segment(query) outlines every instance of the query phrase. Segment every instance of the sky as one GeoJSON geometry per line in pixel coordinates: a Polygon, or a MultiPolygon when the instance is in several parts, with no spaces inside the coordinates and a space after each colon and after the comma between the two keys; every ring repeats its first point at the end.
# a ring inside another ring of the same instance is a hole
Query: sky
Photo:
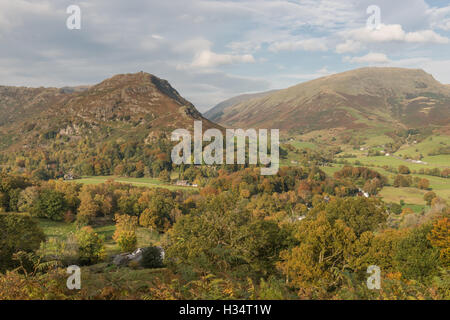
{"type": "Polygon", "coordinates": [[[241,1],[197,0],[91,0],[87,1],[65,0],[0,0],[0,85],[40,87],[57,87],[95,84],[116,74],[146,71],[166,80],[203,113],[218,103],[239,94],[285,88],[303,82],[331,74],[368,66],[418,68],[423,69],[445,84],[450,84],[450,2],[441,0],[245,0],[241,1]],[[69,29],[67,7],[75,5],[81,9],[81,29],[69,29]],[[376,5],[380,10],[380,19],[370,20],[370,29],[367,21],[374,15],[372,10],[368,15],[367,8],[376,5]]]}

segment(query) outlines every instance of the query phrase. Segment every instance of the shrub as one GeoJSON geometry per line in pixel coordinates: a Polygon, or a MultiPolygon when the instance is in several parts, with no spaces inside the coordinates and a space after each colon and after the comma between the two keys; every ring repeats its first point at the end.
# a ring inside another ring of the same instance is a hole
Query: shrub
{"type": "Polygon", "coordinates": [[[398,175],[397,175],[394,181],[394,187],[398,188],[399,187],[410,187],[412,183],[412,179],[410,176],[398,175]]]}
{"type": "Polygon", "coordinates": [[[170,173],[166,170],[162,170],[164,171],[161,171],[159,175],[159,179],[164,182],[170,182],[170,173]]]}
{"type": "Polygon", "coordinates": [[[163,266],[163,262],[161,253],[161,249],[157,247],[148,247],[143,250],[141,265],[146,268],[160,268],[163,266]]]}
{"type": "Polygon", "coordinates": [[[425,179],[421,179],[418,184],[418,188],[423,190],[427,190],[429,188],[430,184],[429,180],[425,179]]]}
{"type": "Polygon", "coordinates": [[[137,237],[135,232],[131,231],[124,231],[114,238],[119,246],[122,252],[130,252],[134,251],[137,247],[137,237]]]}
{"type": "Polygon", "coordinates": [[[396,203],[392,203],[390,206],[390,208],[391,212],[397,215],[401,214],[402,212],[402,207],[401,205],[396,203]]]}
{"type": "Polygon", "coordinates": [[[429,207],[430,206],[431,206],[433,199],[435,199],[437,196],[435,192],[429,191],[431,192],[427,192],[424,196],[424,199],[429,207]]]}
{"type": "Polygon", "coordinates": [[[401,165],[398,168],[398,172],[401,174],[409,174],[411,173],[410,169],[407,166],[401,165]]]}
{"type": "Polygon", "coordinates": [[[103,239],[98,236],[91,227],[84,227],[77,232],[76,237],[78,242],[79,250],[79,259],[80,263],[84,265],[95,264],[99,262],[104,259],[105,255],[105,249],[103,239]]]}
{"type": "Polygon", "coordinates": [[[116,214],[115,217],[116,225],[116,229],[113,238],[119,246],[122,252],[130,252],[135,250],[137,246],[137,240],[136,231],[138,223],[138,218],[127,215],[122,215],[116,214]]]}

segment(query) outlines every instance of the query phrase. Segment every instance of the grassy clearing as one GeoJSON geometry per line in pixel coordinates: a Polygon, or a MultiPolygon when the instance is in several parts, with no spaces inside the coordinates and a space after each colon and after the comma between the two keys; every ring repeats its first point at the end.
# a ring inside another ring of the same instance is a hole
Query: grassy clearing
{"type": "Polygon", "coordinates": [[[412,209],[415,213],[421,213],[427,210],[429,207],[425,205],[417,205],[407,204],[403,207],[412,209]]]}
{"type": "Polygon", "coordinates": [[[335,172],[336,172],[342,169],[343,167],[342,165],[334,164],[333,163],[333,167],[321,167],[320,169],[325,172],[328,176],[333,177],[335,172]]]}
{"type": "Polygon", "coordinates": [[[52,238],[65,239],[70,233],[74,233],[77,229],[75,225],[76,224],[68,224],[63,222],[59,222],[53,221],[46,219],[36,219],[40,227],[41,227],[45,234],[48,238],[52,238]]]}
{"type": "Polygon", "coordinates": [[[450,155],[439,155],[435,156],[425,156],[422,160],[437,167],[442,168],[446,168],[450,167],[450,155]]]}
{"type": "Polygon", "coordinates": [[[434,135],[416,144],[406,145],[400,148],[396,153],[396,155],[407,155],[411,157],[418,156],[421,154],[426,157],[429,153],[434,151],[440,147],[446,146],[446,145],[450,144],[450,137],[446,136],[438,136],[434,135]]]}
{"type": "Polygon", "coordinates": [[[407,204],[418,205],[423,206],[426,204],[423,197],[426,191],[421,190],[414,188],[404,188],[384,187],[381,191],[379,195],[382,197],[385,202],[391,202],[398,203],[402,200],[407,204]]]}
{"type": "Polygon", "coordinates": [[[92,177],[84,177],[81,179],[75,180],[75,182],[85,184],[92,185],[105,183],[109,180],[113,180],[114,182],[128,184],[139,187],[158,188],[164,188],[170,190],[184,190],[189,191],[198,190],[198,188],[190,187],[185,187],[166,184],[159,180],[154,178],[131,178],[111,176],[94,176],[92,177]]]}
{"type": "Polygon", "coordinates": [[[311,142],[297,141],[289,141],[288,143],[297,148],[298,149],[304,149],[308,148],[314,150],[318,148],[319,147],[315,144],[311,142]]]}
{"type": "MultiPolygon", "coordinates": [[[[58,222],[45,219],[37,219],[38,224],[43,230],[47,238],[47,242],[51,239],[64,242],[71,233],[74,234],[77,230],[77,226],[73,223],[58,222]]],[[[109,225],[94,227],[94,231],[104,238],[106,250],[108,255],[111,255],[120,253],[120,249],[112,238],[115,231],[115,225],[109,225]]],[[[139,227],[136,232],[138,241],[138,247],[145,247],[153,245],[160,245],[160,234],[154,231],[144,228],[139,227]]]]}

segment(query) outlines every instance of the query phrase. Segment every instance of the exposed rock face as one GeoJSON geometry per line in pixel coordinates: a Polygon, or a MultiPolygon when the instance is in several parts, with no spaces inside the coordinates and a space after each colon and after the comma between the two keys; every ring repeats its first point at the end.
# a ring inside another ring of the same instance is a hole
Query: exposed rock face
{"type": "Polygon", "coordinates": [[[101,142],[113,132],[123,131],[130,136],[138,137],[144,142],[146,138],[158,137],[162,134],[166,135],[172,131],[179,128],[193,130],[194,121],[201,120],[205,129],[221,127],[203,118],[194,105],[182,97],[168,82],[148,73],[140,72],[135,74],[127,74],[117,75],[93,86],[68,87],[60,89],[54,88],[34,88],[0,87],[0,151],[10,148],[21,149],[26,145],[30,148],[46,147],[42,144],[42,136],[49,137],[48,141],[58,134],[69,137],[72,141],[87,136],[92,137],[94,145],[101,142]]]}

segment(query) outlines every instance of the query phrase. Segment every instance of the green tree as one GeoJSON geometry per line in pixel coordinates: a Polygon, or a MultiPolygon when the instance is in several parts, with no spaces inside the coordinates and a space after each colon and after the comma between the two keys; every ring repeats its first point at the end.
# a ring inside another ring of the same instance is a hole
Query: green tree
{"type": "Polygon", "coordinates": [[[161,254],[161,249],[157,247],[148,247],[143,249],[141,265],[146,268],[161,268],[163,265],[163,260],[161,254]]]}
{"type": "Polygon", "coordinates": [[[151,199],[146,208],[141,215],[139,221],[141,226],[153,229],[161,233],[162,233],[168,230],[172,224],[171,214],[175,207],[175,204],[172,198],[170,198],[161,194],[155,194],[151,199]]]}
{"type": "Polygon", "coordinates": [[[374,198],[365,198],[361,197],[349,198],[338,198],[334,199],[329,202],[323,202],[313,208],[309,214],[314,217],[324,210],[329,220],[334,221],[340,219],[355,232],[356,235],[358,236],[367,231],[373,231],[381,227],[386,222],[387,216],[387,210],[382,201],[374,198]]]}
{"type": "Polygon", "coordinates": [[[80,205],[78,209],[77,221],[78,225],[84,226],[88,225],[93,222],[95,218],[100,211],[100,208],[97,202],[93,198],[88,186],[84,186],[80,194],[80,205]]]}
{"type": "Polygon", "coordinates": [[[43,232],[32,218],[28,215],[24,214],[0,214],[0,273],[17,267],[17,262],[13,260],[13,254],[17,253],[21,251],[29,253],[36,251],[40,246],[41,242],[45,241],[45,236],[43,232]]]}
{"type": "Polygon", "coordinates": [[[398,269],[404,278],[413,280],[426,281],[431,279],[438,274],[439,258],[440,250],[434,247],[433,247],[428,237],[432,229],[432,225],[426,225],[415,229],[412,229],[408,235],[399,242],[397,252],[395,259],[398,269]]]}
{"type": "MultiPolygon", "coordinates": [[[[299,244],[290,250],[283,252],[281,256],[283,260],[279,265],[282,271],[293,286],[299,289],[306,287],[310,288],[315,291],[324,293],[342,284],[344,277],[344,272],[354,268],[354,262],[357,257],[356,252],[356,243],[358,238],[353,230],[344,223],[341,219],[333,220],[327,218],[326,212],[321,211],[316,218],[302,221],[298,227],[295,234],[299,244]]],[[[359,256],[364,256],[362,252],[359,256]]]]}
{"type": "Polygon", "coordinates": [[[168,262],[176,266],[189,266],[200,273],[210,273],[225,272],[242,276],[259,277],[267,275],[273,271],[281,250],[285,247],[281,231],[276,223],[254,220],[249,211],[232,196],[228,194],[221,194],[199,203],[199,208],[192,213],[181,217],[168,232],[165,245],[168,262]]]}
{"type": "Polygon", "coordinates": [[[95,264],[101,261],[105,258],[105,248],[103,239],[90,227],[84,227],[76,233],[76,238],[78,243],[79,251],[79,260],[81,264],[86,265],[95,264]]]}
{"type": "Polygon", "coordinates": [[[49,189],[45,189],[40,192],[36,205],[33,208],[32,212],[37,216],[43,218],[47,218],[52,220],[59,221],[63,220],[64,215],[67,209],[66,201],[63,193],[49,189]]]}

